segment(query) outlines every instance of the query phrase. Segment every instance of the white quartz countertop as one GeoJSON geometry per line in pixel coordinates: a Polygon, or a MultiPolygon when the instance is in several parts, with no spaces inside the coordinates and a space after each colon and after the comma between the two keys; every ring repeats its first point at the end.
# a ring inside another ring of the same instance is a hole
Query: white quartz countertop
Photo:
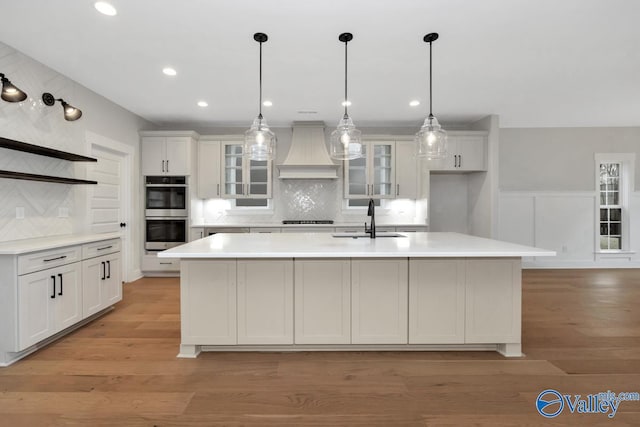
{"type": "Polygon", "coordinates": [[[554,251],[455,233],[432,232],[430,233],[401,233],[404,237],[379,237],[375,239],[365,238],[337,238],[329,233],[287,233],[253,234],[223,233],[217,234],[158,253],[158,257],[195,259],[202,258],[222,259],[237,258],[370,258],[381,257],[385,258],[420,257],[512,257],[535,256],[556,256],[554,251]]]}
{"type": "MultiPolygon", "coordinates": [[[[332,224],[293,224],[271,223],[259,223],[239,224],[241,223],[224,224],[218,223],[214,224],[208,223],[210,224],[191,224],[190,228],[200,228],[204,227],[209,228],[261,228],[265,227],[286,228],[311,227],[327,228],[342,227],[364,228],[365,221],[362,222],[345,222],[341,223],[337,222],[332,224]]],[[[377,222],[378,227],[427,227],[427,224],[421,223],[381,223],[377,222]]]]}
{"type": "Polygon", "coordinates": [[[0,255],[17,255],[62,247],[102,241],[121,237],[121,233],[103,233],[99,234],[80,234],[55,236],[36,238],[8,241],[0,243],[0,255]]]}

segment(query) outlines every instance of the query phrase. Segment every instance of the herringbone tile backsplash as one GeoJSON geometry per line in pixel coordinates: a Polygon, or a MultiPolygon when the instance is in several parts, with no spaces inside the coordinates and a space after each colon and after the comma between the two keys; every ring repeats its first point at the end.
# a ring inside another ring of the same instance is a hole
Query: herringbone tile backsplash
{"type": "MultiPolygon", "coordinates": [[[[25,142],[71,152],[85,153],[84,130],[81,122],[66,122],[63,117],[62,110],[58,103],[52,107],[46,107],[40,101],[43,92],[50,92],[59,97],[72,96],[77,89],[76,83],[7,46],[0,42],[0,70],[18,87],[28,93],[28,99],[21,103],[11,103],[0,101],[0,136],[25,142]]],[[[12,240],[71,233],[82,220],[75,205],[75,192],[83,190],[73,185],[6,179],[0,179],[0,241],[12,240]],[[24,219],[16,218],[16,208],[24,208],[24,219]],[[69,211],[69,217],[59,217],[61,207],[63,211],[69,211]]],[[[71,162],[0,148],[0,170],[68,177],[74,177],[78,167],[71,162]]]]}

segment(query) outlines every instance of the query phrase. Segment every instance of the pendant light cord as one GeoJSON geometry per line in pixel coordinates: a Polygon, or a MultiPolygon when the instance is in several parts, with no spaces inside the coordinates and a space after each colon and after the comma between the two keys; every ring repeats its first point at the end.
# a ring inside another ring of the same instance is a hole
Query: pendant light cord
{"type": "Polygon", "coordinates": [[[347,85],[347,71],[348,73],[347,64],[347,47],[348,41],[345,41],[345,93],[344,100],[345,98],[344,108],[345,106],[344,116],[346,117],[348,116],[347,109],[348,104],[347,85]]]}
{"type": "Polygon", "coordinates": [[[259,119],[262,120],[262,115],[261,111],[262,103],[262,42],[260,42],[259,45],[259,119]]]}
{"type": "Polygon", "coordinates": [[[429,42],[429,91],[430,103],[429,107],[430,107],[429,117],[433,117],[432,110],[432,57],[432,42],[429,42]]]}

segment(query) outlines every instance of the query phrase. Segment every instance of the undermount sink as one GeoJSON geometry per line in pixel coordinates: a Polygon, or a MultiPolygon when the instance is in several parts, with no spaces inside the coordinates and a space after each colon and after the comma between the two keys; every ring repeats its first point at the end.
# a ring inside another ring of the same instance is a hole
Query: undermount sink
{"type": "MultiPolygon", "coordinates": [[[[368,233],[360,232],[345,232],[343,233],[333,233],[331,237],[338,238],[355,238],[353,239],[362,238],[370,238],[370,235],[368,233]]],[[[391,237],[406,237],[405,235],[393,232],[376,232],[376,238],[391,237]]]]}

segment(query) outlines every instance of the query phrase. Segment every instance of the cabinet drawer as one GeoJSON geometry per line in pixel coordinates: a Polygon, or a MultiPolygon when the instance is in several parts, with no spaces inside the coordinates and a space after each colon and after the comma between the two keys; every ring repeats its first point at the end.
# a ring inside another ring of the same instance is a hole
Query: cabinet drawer
{"type": "Polygon", "coordinates": [[[50,250],[35,252],[18,256],[18,275],[22,275],[46,269],[63,265],[80,261],[81,257],[82,251],[80,246],[70,246],[68,247],[58,248],[50,250]]]}
{"type": "Polygon", "coordinates": [[[146,255],[142,257],[142,265],[141,267],[142,271],[153,272],[180,272],[180,259],[163,258],[159,258],[153,255],[146,255]]]}
{"type": "Polygon", "coordinates": [[[121,248],[120,239],[111,239],[92,243],[83,245],[82,250],[82,255],[83,259],[87,259],[116,252],[120,252],[121,248]]]}

